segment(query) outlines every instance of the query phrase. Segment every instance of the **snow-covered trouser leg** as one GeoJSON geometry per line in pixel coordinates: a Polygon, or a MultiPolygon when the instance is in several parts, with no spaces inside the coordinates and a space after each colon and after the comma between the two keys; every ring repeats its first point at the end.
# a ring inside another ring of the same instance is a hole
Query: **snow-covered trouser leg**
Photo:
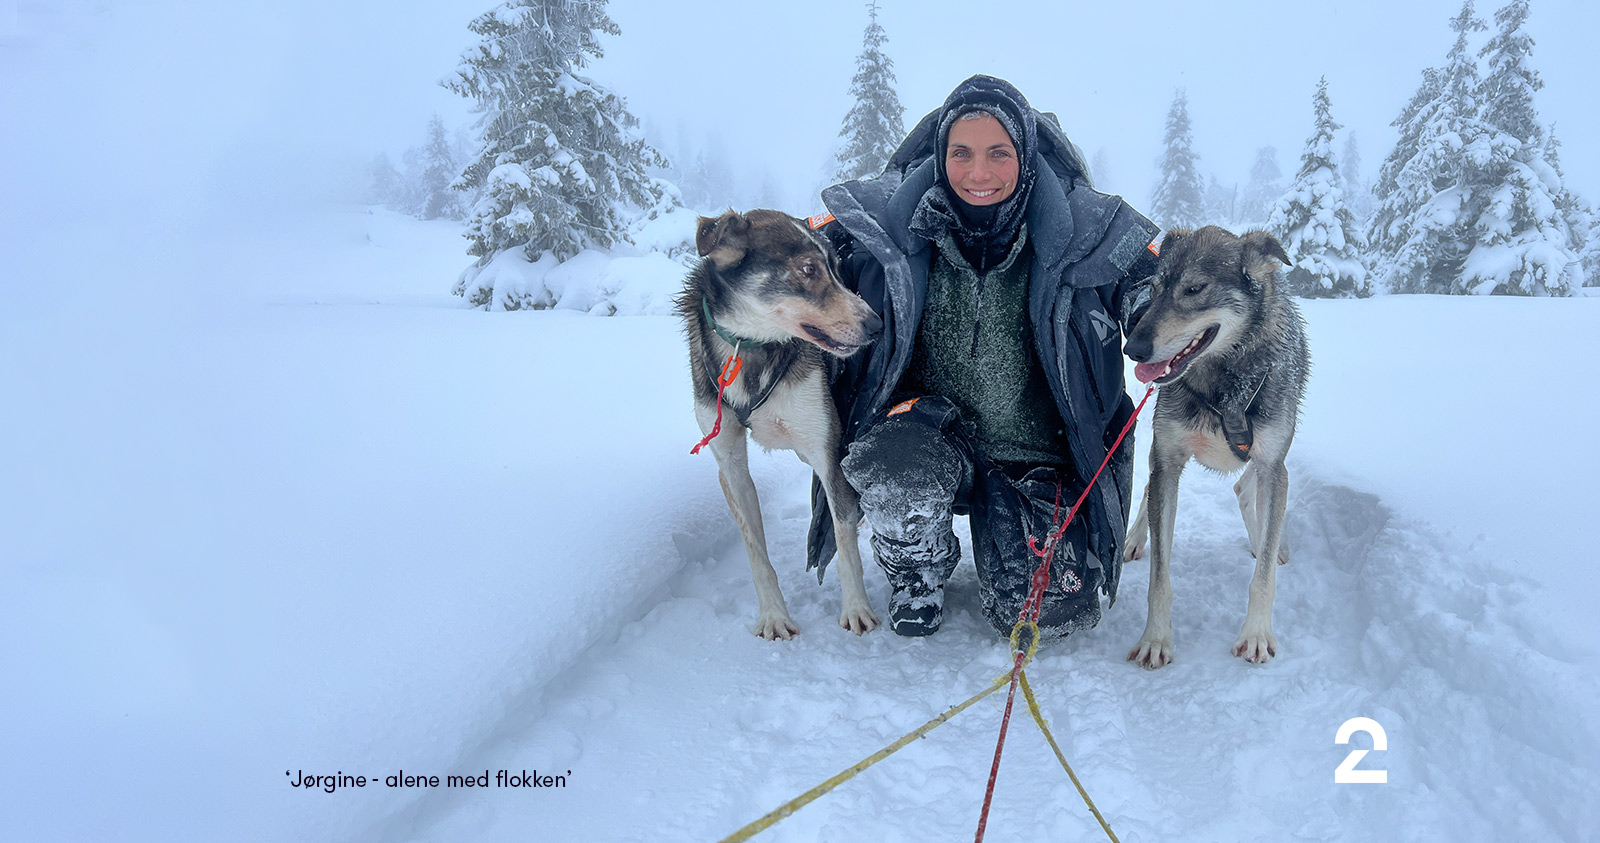
{"type": "Polygon", "coordinates": [[[872,533],[870,546],[890,585],[890,627],[899,635],[930,635],[942,622],[943,588],[959,560],[959,543],[952,530],[953,507],[971,489],[972,461],[962,439],[947,434],[946,428],[957,422],[955,407],[942,398],[926,397],[873,425],[851,444],[841,464],[845,477],[859,494],[861,508],[872,533]]]}
{"type": "MultiPolygon", "coordinates": [[[[1017,621],[1040,560],[1027,546],[1030,535],[1040,547],[1055,525],[1057,479],[1064,473],[1053,467],[1036,467],[1015,480],[1000,468],[980,463],[978,486],[971,515],[974,558],[980,585],[980,597],[985,617],[1000,633],[1008,635],[1017,621]]],[[[1075,518],[1057,544],[1039,619],[1042,639],[1058,638],[1096,625],[1102,613],[1097,593],[1105,575],[1102,568],[1088,556],[1086,523],[1075,518]]],[[[1063,477],[1059,515],[1064,516],[1082,489],[1069,470],[1063,477]]]]}

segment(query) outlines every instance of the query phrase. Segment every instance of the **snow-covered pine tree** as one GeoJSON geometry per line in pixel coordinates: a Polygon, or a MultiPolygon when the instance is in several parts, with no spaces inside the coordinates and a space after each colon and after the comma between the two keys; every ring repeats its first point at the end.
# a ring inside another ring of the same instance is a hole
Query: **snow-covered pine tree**
{"type": "Polygon", "coordinates": [[[1589,215],[1589,232],[1586,245],[1580,251],[1580,265],[1585,277],[1584,287],[1600,287],[1600,213],[1591,208],[1589,215]]]}
{"type": "Polygon", "coordinates": [[[460,173],[443,120],[435,113],[428,124],[429,138],[423,150],[422,195],[422,207],[419,218],[430,220],[443,217],[457,219],[461,216],[459,206],[460,193],[451,187],[460,173]]]}
{"type": "Polygon", "coordinates": [[[424,148],[420,146],[410,146],[402,155],[402,176],[400,190],[396,197],[395,210],[414,216],[420,216],[423,205],[424,194],[423,183],[424,161],[424,148]]]}
{"type": "Polygon", "coordinates": [[[1275,146],[1259,147],[1250,171],[1249,181],[1241,195],[1237,215],[1239,221],[1255,226],[1263,226],[1273,206],[1284,191],[1282,170],[1278,162],[1275,146]]]}
{"type": "Polygon", "coordinates": [[[1524,29],[1530,0],[1512,0],[1494,14],[1498,30],[1478,53],[1488,57],[1489,72],[1477,93],[1482,105],[1488,159],[1474,168],[1477,186],[1467,210],[1474,242],[1451,293],[1533,295],[1571,295],[1574,288],[1582,285],[1579,269],[1580,258],[1572,246],[1571,224],[1557,200],[1564,187],[1559,173],[1547,162],[1544,134],[1533,99],[1543,84],[1531,63],[1532,39],[1524,29]]]}
{"type": "Polygon", "coordinates": [[[708,142],[711,146],[701,148],[696,155],[686,181],[692,188],[686,195],[686,201],[696,209],[713,215],[734,206],[731,184],[733,180],[723,168],[727,166],[728,158],[718,140],[714,138],[708,142]]]}
{"type": "Polygon", "coordinates": [[[1554,200],[1558,210],[1567,220],[1569,227],[1569,247],[1579,260],[1578,271],[1582,279],[1581,286],[1600,287],[1600,219],[1593,208],[1567,184],[1560,162],[1559,151],[1561,144],[1555,133],[1553,123],[1545,132],[1543,159],[1552,169],[1562,185],[1554,200]]]}
{"type": "Polygon", "coordinates": [[[1373,210],[1372,193],[1361,172],[1361,155],[1356,133],[1353,129],[1347,133],[1338,168],[1347,206],[1350,208],[1363,232],[1365,232],[1373,210]]]}
{"type": "Polygon", "coordinates": [[[387,152],[381,152],[370,162],[368,170],[368,190],[367,201],[371,204],[383,205],[393,208],[397,202],[402,189],[402,176],[394,166],[387,152]]]}
{"type": "Polygon", "coordinates": [[[457,173],[451,187],[457,194],[458,219],[464,219],[479,197],[481,190],[469,187],[464,181],[463,169],[465,162],[472,160],[478,145],[466,126],[458,126],[452,134],[450,143],[452,158],[457,164],[457,173]]]}
{"type": "Polygon", "coordinates": [[[1333,151],[1334,134],[1341,126],[1332,119],[1326,77],[1320,79],[1313,99],[1314,127],[1301,158],[1301,166],[1292,185],[1273,207],[1267,229],[1279,239],[1294,262],[1285,276],[1288,293],[1301,297],[1330,298],[1364,297],[1373,294],[1362,253],[1364,242],[1350,209],[1346,206],[1333,151]]]}
{"type": "Polygon", "coordinates": [[[1207,220],[1220,225],[1230,225],[1235,221],[1238,204],[1238,185],[1222,185],[1214,174],[1208,174],[1204,194],[1205,215],[1207,220]]]}
{"type": "Polygon", "coordinates": [[[1400,292],[1391,287],[1389,266],[1408,235],[1404,223],[1413,209],[1409,204],[1410,195],[1399,192],[1399,178],[1405,167],[1416,154],[1423,130],[1423,110],[1438,94],[1442,87],[1442,72],[1437,68],[1425,68],[1420,86],[1391,125],[1399,128],[1399,138],[1381,166],[1371,192],[1374,209],[1367,228],[1368,257],[1376,288],[1387,291],[1400,292]]]}
{"type": "MultiPolygon", "coordinates": [[[[468,252],[480,258],[458,281],[454,291],[477,305],[489,305],[494,293],[473,284],[478,271],[504,249],[519,248],[532,261],[547,253],[562,261],[587,248],[605,249],[625,240],[630,209],[648,209],[659,203],[663,188],[645,172],[661,158],[636,130],[637,122],[621,98],[576,72],[603,54],[597,35],[621,32],[606,13],[606,0],[511,0],[475,19],[468,27],[482,39],[465,53],[454,76],[442,82],[449,90],[476,101],[482,132],[482,145],[459,179],[462,190],[483,190],[467,221],[468,252]]],[[[507,299],[503,305],[514,309],[523,303],[507,299]]]]}
{"type": "Polygon", "coordinates": [[[1382,288],[1397,293],[1446,293],[1454,291],[1464,261],[1473,244],[1471,208],[1482,199],[1474,194],[1476,170],[1488,161],[1489,152],[1476,95],[1480,82],[1476,63],[1468,48],[1468,34],[1486,28],[1474,14],[1472,0],[1466,0],[1450,25],[1457,36],[1444,65],[1433,74],[1424,73],[1424,88],[1419,90],[1396,123],[1402,130],[1400,142],[1386,161],[1376,193],[1384,201],[1374,220],[1376,265],[1382,288]],[[1415,149],[1409,150],[1409,137],[1415,123],[1415,149]]]}
{"type": "Polygon", "coordinates": [[[888,37],[877,20],[878,6],[874,0],[868,4],[869,23],[864,32],[862,50],[856,61],[856,71],[851,82],[851,93],[854,103],[844,120],[839,136],[845,139],[845,144],[836,157],[836,179],[844,181],[880,173],[894,151],[904,138],[903,109],[895,89],[896,80],[892,60],[882,51],[888,37]]]}
{"type": "Polygon", "coordinates": [[[1203,224],[1205,213],[1202,182],[1196,167],[1198,156],[1194,151],[1185,90],[1179,89],[1176,93],[1167,118],[1164,140],[1165,152],[1158,162],[1160,181],[1154,193],[1150,207],[1152,220],[1165,229],[1192,228],[1203,224]]]}

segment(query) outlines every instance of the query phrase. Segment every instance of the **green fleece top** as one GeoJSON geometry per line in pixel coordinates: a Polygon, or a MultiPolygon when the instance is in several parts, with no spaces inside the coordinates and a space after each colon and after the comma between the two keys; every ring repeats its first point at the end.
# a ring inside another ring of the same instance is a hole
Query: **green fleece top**
{"type": "Polygon", "coordinates": [[[915,350],[901,392],[940,395],[952,401],[976,428],[976,445],[990,461],[1061,465],[1071,463],[1064,427],[1036,353],[1027,312],[1028,279],[1032,253],[1024,225],[1006,260],[980,277],[946,233],[935,250],[915,350]]]}

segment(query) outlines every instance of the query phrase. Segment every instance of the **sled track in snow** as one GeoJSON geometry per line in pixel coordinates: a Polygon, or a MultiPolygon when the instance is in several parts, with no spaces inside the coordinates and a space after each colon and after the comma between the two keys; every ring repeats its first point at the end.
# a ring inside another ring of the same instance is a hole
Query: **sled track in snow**
{"type": "MultiPolygon", "coordinates": [[[[1598,683],[1570,665],[1561,644],[1542,635],[1524,582],[1464,553],[1388,509],[1375,496],[1321,481],[1295,465],[1288,520],[1295,561],[1280,569],[1274,622],[1281,655],[1266,666],[1249,666],[1227,652],[1242,621],[1252,563],[1228,480],[1193,471],[1184,478],[1173,561],[1176,663],[1160,671],[1142,671],[1123,660],[1143,628],[1147,563],[1129,563],[1118,600],[1097,629],[1042,651],[1029,672],[1052,726],[1096,802],[1123,841],[1434,840],[1582,840],[1600,825],[1600,744],[1589,718],[1598,683]],[[1334,785],[1333,771],[1351,749],[1373,746],[1365,734],[1335,746],[1338,725],[1355,716],[1374,717],[1386,730],[1388,749],[1368,755],[1360,767],[1388,771],[1387,785],[1334,785]]],[[[764,642],[749,634],[755,611],[747,564],[731,520],[721,535],[659,551],[684,566],[647,610],[524,701],[463,758],[461,769],[572,771],[567,789],[524,794],[439,790],[373,829],[373,840],[715,840],[884,745],[990,681],[1008,663],[1005,645],[980,617],[971,565],[964,561],[950,586],[946,627],[929,639],[899,639],[881,629],[859,639],[836,627],[837,582],[818,587],[801,562],[807,515],[803,478],[798,471],[764,493],[770,546],[801,635],[794,642],[764,642]]],[[[1002,702],[993,697],[761,835],[767,841],[948,839],[972,833],[1002,702]]],[[[994,839],[1095,839],[1102,834],[1034,729],[1008,741],[990,824],[994,839]]],[[[868,591],[881,613],[887,586],[869,565],[868,591]]]]}

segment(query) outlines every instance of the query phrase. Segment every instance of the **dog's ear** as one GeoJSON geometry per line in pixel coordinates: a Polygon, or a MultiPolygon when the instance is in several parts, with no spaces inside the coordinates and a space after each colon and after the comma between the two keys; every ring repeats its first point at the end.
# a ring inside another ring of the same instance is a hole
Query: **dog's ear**
{"type": "Polygon", "coordinates": [[[1280,264],[1287,266],[1292,265],[1285,250],[1276,238],[1264,231],[1252,230],[1245,233],[1241,238],[1241,256],[1246,278],[1252,286],[1252,292],[1259,292],[1257,288],[1264,289],[1270,294],[1276,288],[1276,274],[1280,264]]]}
{"type": "Polygon", "coordinates": [[[748,248],[750,225],[747,219],[736,212],[729,210],[716,219],[700,217],[697,224],[696,245],[699,256],[710,259],[718,267],[727,267],[735,265],[742,261],[748,248]]]}
{"type": "Polygon", "coordinates": [[[1275,259],[1285,266],[1293,265],[1283,247],[1275,237],[1265,231],[1253,230],[1247,232],[1240,238],[1246,266],[1251,268],[1257,262],[1268,258],[1275,259]]]}
{"type": "Polygon", "coordinates": [[[1185,237],[1192,233],[1190,229],[1175,229],[1165,232],[1159,249],[1162,254],[1167,253],[1172,246],[1185,237]]]}

